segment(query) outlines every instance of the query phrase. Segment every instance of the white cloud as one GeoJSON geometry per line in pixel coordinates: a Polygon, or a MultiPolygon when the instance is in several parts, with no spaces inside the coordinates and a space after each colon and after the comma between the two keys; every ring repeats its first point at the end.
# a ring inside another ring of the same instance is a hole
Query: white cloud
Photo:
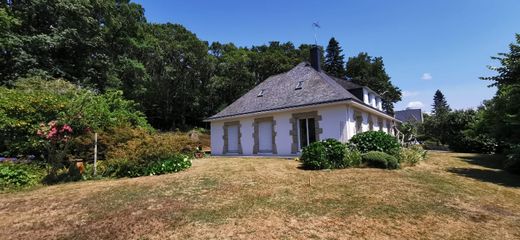
{"type": "Polygon", "coordinates": [[[422,80],[431,80],[433,78],[431,74],[432,73],[423,73],[421,77],[422,80]]]}
{"type": "Polygon", "coordinates": [[[417,91],[408,91],[404,90],[403,92],[402,90],[402,96],[405,97],[411,97],[418,96],[419,94],[419,92],[417,91]]]}
{"type": "Polygon", "coordinates": [[[409,102],[407,106],[407,108],[414,109],[419,109],[424,107],[424,104],[422,102],[418,101],[411,101],[413,102],[409,102]]]}

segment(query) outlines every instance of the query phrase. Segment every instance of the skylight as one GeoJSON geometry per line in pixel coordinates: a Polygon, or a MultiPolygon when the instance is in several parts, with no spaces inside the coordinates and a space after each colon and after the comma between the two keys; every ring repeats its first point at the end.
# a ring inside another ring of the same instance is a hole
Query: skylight
{"type": "Polygon", "coordinates": [[[265,91],[265,89],[263,89],[258,93],[257,97],[262,97],[265,91]]]}
{"type": "Polygon", "coordinates": [[[295,90],[299,90],[302,89],[303,85],[303,81],[299,81],[295,89],[295,90]]]}

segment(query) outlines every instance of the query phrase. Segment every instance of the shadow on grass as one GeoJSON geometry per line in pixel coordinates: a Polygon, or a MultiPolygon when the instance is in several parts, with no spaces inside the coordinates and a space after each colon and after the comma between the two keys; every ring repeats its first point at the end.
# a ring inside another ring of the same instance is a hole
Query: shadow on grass
{"type": "Polygon", "coordinates": [[[483,155],[467,156],[463,156],[457,157],[460,159],[468,163],[488,168],[495,169],[502,169],[504,157],[500,155],[491,155],[481,154],[483,155]]]}
{"type": "Polygon", "coordinates": [[[503,170],[481,169],[473,168],[452,168],[447,171],[462,176],[475,179],[480,181],[492,183],[508,187],[520,188],[520,176],[514,175],[507,172],[503,170]]]}

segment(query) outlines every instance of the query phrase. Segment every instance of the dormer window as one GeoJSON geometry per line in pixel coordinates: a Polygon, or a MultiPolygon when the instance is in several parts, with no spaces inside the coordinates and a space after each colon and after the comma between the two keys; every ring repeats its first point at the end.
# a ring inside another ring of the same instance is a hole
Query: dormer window
{"type": "Polygon", "coordinates": [[[297,84],[296,88],[295,89],[295,90],[299,90],[302,89],[303,85],[303,81],[299,81],[297,84]]]}
{"type": "Polygon", "coordinates": [[[263,89],[258,93],[257,97],[262,97],[264,95],[265,89],[263,89]]]}

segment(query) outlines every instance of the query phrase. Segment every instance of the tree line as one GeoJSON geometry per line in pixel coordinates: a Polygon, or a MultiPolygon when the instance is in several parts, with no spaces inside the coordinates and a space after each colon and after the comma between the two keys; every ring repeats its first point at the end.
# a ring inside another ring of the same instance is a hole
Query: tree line
{"type": "Polygon", "coordinates": [[[520,34],[516,34],[515,42],[509,44],[509,52],[501,53],[491,59],[498,61],[499,66],[489,66],[488,68],[496,72],[495,76],[479,78],[490,82],[489,87],[496,87],[497,91],[493,99],[485,100],[477,109],[465,109],[455,110],[451,109],[445,96],[440,90],[435,91],[431,114],[424,114],[424,123],[420,124],[414,123],[401,125],[399,129],[407,135],[416,135],[421,142],[433,141],[437,145],[448,146],[450,150],[461,152],[494,153],[504,154],[506,157],[503,162],[506,169],[512,172],[520,173],[520,34]]]}
{"type": "MultiPolygon", "coordinates": [[[[309,61],[309,51],[312,45],[304,44],[297,47],[291,42],[284,43],[273,41],[263,45],[248,47],[237,46],[232,43],[205,42],[180,24],[158,24],[146,22],[143,7],[127,0],[74,1],[70,0],[33,0],[29,1],[1,0],[0,5],[0,85],[12,88],[18,80],[36,77],[49,80],[62,79],[80,86],[103,92],[111,90],[122,90],[124,98],[135,101],[153,127],[164,130],[181,129],[203,125],[202,120],[224,108],[250,89],[270,76],[287,71],[302,61],[309,61]]],[[[401,92],[390,80],[381,57],[371,57],[366,52],[350,58],[346,61],[338,42],[333,37],[324,51],[322,47],[323,69],[334,76],[349,79],[383,93],[384,109],[391,113],[393,109],[393,104],[401,99],[401,92]]]]}

